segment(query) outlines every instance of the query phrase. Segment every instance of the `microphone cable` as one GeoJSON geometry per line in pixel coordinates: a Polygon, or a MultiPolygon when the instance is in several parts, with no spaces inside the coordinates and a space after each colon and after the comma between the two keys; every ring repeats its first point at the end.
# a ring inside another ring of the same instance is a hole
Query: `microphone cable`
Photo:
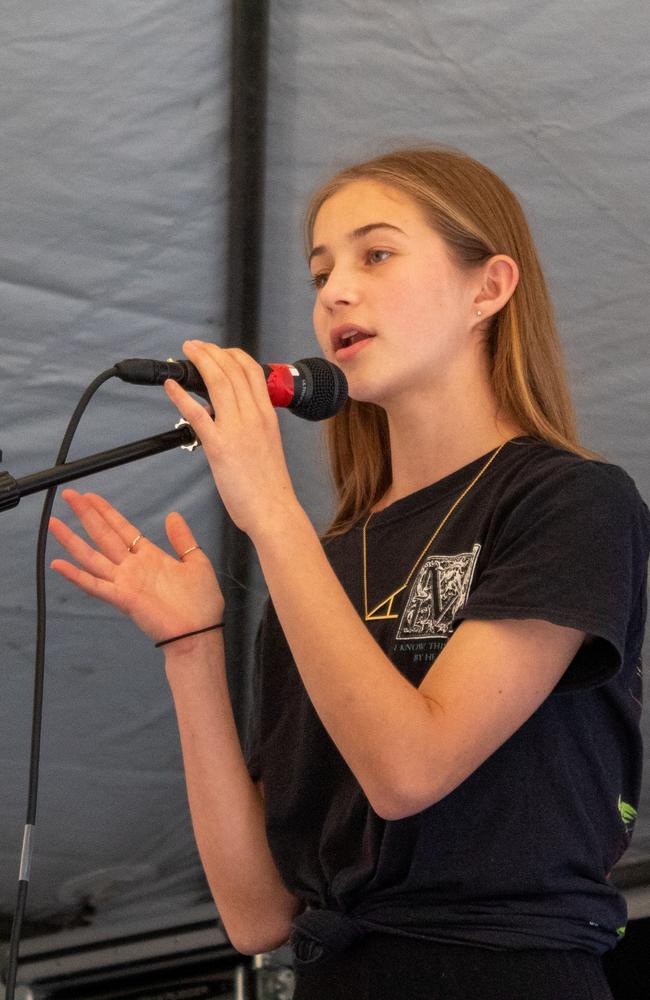
{"type": "MultiPolygon", "coordinates": [[[[44,685],[46,621],[45,554],[49,522],[57,488],[53,486],[46,491],[41,517],[37,543],[36,564],[37,626],[32,717],[32,726],[28,791],[28,800],[19,874],[17,899],[8,952],[5,1000],[14,1000],[21,931],[25,913],[33,848],[33,836],[36,819],[44,685]]],[[[104,382],[117,375],[117,368],[113,366],[97,376],[84,392],[74,411],[64,435],[56,460],[55,465],[65,464],[73,437],[83,414],[91,398],[104,382]]]]}

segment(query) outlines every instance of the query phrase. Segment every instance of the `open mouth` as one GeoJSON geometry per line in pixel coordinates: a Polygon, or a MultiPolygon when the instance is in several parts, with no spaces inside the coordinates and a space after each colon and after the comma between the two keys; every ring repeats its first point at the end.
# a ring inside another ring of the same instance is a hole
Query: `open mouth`
{"type": "Polygon", "coordinates": [[[341,331],[335,331],[332,337],[333,348],[336,351],[343,348],[347,348],[361,341],[374,337],[374,334],[359,328],[350,327],[341,331]]]}

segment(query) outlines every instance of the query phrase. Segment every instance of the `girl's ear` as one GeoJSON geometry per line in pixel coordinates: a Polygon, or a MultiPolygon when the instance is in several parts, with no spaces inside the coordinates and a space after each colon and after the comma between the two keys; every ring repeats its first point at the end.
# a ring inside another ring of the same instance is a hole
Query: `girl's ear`
{"type": "Polygon", "coordinates": [[[490,258],[483,267],[483,281],[481,289],[474,299],[474,312],[480,311],[482,320],[496,314],[508,301],[516,289],[519,279],[519,270],[515,261],[507,255],[497,255],[490,258]]]}

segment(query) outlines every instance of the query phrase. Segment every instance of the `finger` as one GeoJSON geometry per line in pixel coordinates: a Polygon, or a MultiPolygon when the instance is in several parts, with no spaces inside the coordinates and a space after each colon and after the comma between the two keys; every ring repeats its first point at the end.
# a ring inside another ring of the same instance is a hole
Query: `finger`
{"type": "Polygon", "coordinates": [[[204,447],[212,441],[215,433],[214,422],[214,408],[205,406],[188,393],[174,380],[169,379],[164,382],[163,387],[167,396],[182,416],[191,426],[198,440],[204,447]]]}
{"type": "Polygon", "coordinates": [[[69,554],[83,568],[94,576],[111,582],[114,576],[115,564],[91,546],[59,519],[51,516],[49,523],[49,529],[54,538],[66,549],[69,554]]]}
{"type": "MultiPolygon", "coordinates": [[[[142,534],[138,528],[132,523],[102,496],[94,493],[85,494],[85,499],[113,530],[128,549],[138,535],[142,534]]],[[[146,544],[151,544],[142,536],[138,543],[138,549],[146,544]]]]}
{"type": "MultiPolygon", "coordinates": [[[[215,344],[198,341],[190,341],[187,346],[196,351],[195,360],[199,363],[203,356],[207,365],[212,364],[214,370],[219,369],[228,382],[228,386],[234,396],[234,400],[241,416],[247,419],[258,418],[260,414],[273,414],[263,369],[250,355],[238,348],[224,349],[215,344]]],[[[227,389],[221,388],[221,399],[227,399],[227,389]]],[[[229,412],[222,410],[221,416],[227,418],[229,412]]]]}
{"type": "Polygon", "coordinates": [[[220,364],[234,386],[240,391],[246,389],[252,393],[256,401],[260,401],[268,406],[270,401],[266,384],[266,378],[261,365],[248,354],[240,348],[233,348],[223,349],[213,344],[201,344],[209,355],[214,356],[216,362],[220,364]]]}
{"type": "Polygon", "coordinates": [[[50,563],[50,568],[92,597],[97,598],[118,607],[117,593],[113,584],[97,577],[64,560],[56,559],[50,563]]]}
{"type": "Polygon", "coordinates": [[[183,351],[188,359],[197,367],[207,387],[217,419],[229,423],[238,417],[240,412],[240,395],[243,387],[231,378],[227,366],[226,352],[217,346],[198,341],[186,341],[183,345],[183,351]]]}
{"type": "MultiPolygon", "coordinates": [[[[76,490],[66,489],[61,493],[64,500],[79,519],[86,533],[102,553],[110,560],[117,565],[124,559],[128,551],[128,543],[124,542],[115,530],[95,507],[89,497],[79,494],[76,490]]],[[[131,539],[135,539],[136,531],[131,539]]]]}
{"type": "Polygon", "coordinates": [[[180,558],[188,549],[198,545],[196,539],[184,518],[177,512],[172,512],[167,517],[165,523],[167,536],[175,552],[180,558]]]}
{"type": "Polygon", "coordinates": [[[244,351],[238,348],[231,348],[227,353],[240,368],[249,386],[251,392],[257,403],[261,405],[263,410],[272,410],[272,406],[267,383],[267,379],[262,366],[244,351]]]}

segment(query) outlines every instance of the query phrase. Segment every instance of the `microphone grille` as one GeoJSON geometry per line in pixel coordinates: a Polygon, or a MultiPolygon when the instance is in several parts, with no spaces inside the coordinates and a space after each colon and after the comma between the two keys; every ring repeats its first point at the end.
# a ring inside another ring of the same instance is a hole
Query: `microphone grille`
{"type": "Polygon", "coordinates": [[[307,369],[312,381],[312,392],[307,394],[304,400],[293,410],[298,415],[309,420],[318,421],[332,417],[339,411],[346,401],[348,394],[348,387],[346,377],[340,368],[334,364],[320,357],[302,359],[297,365],[307,369]]]}

